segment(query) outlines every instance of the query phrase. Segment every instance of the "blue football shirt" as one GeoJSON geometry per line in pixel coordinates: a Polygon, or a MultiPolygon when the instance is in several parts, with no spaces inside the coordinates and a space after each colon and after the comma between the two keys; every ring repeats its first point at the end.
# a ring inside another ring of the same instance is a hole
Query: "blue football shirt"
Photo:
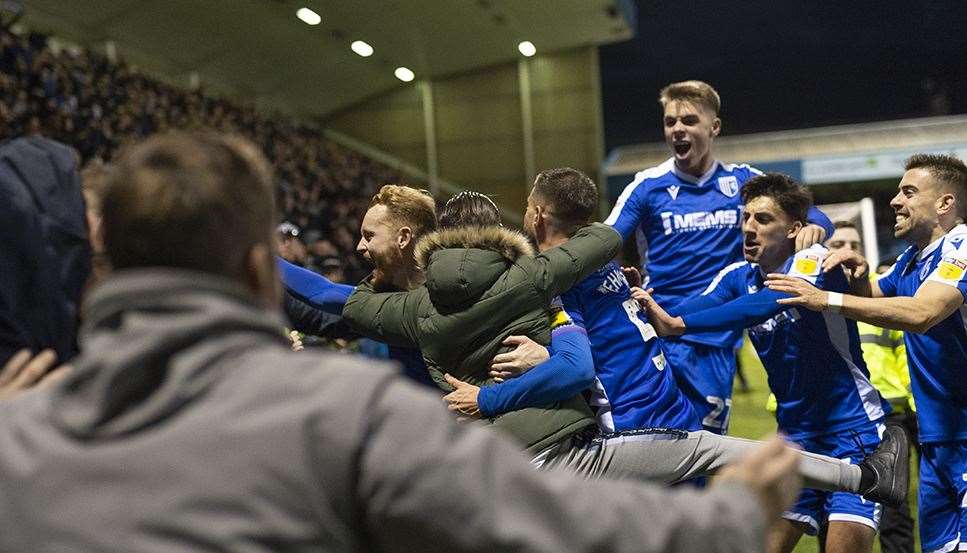
{"type": "MultiPolygon", "coordinates": [[[[706,175],[695,177],[679,170],[671,157],[661,165],[639,172],[619,197],[606,223],[613,226],[626,239],[636,234],[648,286],[654,288],[654,297],[661,305],[670,307],[703,291],[722,267],[742,259],[741,211],[743,207],[739,193],[742,184],[762,172],[746,165],[733,165],[716,161],[706,175]]],[[[732,347],[740,339],[741,333],[736,330],[687,335],[681,339],[721,347],[732,347]]]]}
{"type": "Polygon", "coordinates": [[[575,324],[586,329],[590,343],[596,376],[590,403],[597,413],[599,425],[604,432],[610,432],[643,428],[670,428],[696,431],[702,427],[691,405],[678,388],[661,348],[661,341],[650,324],[644,319],[637,302],[630,297],[630,288],[618,265],[612,261],[562,295],[564,308],[575,324]]]}
{"type": "MultiPolygon", "coordinates": [[[[702,296],[678,307],[685,312],[686,328],[703,329],[721,327],[728,323],[735,327],[748,326],[749,336],[767,372],[769,385],[776,397],[779,428],[795,439],[854,429],[859,430],[880,419],[889,411],[889,406],[872,385],[862,354],[856,323],[839,314],[786,307],[775,302],[782,294],[763,288],[764,276],[758,265],[743,261],[730,265],[719,273],[702,296]],[[689,310],[689,304],[702,306],[701,310],[689,310]]],[[[846,276],[839,270],[823,273],[820,266],[829,250],[817,244],[790,257],[779,271],[809,281],[819,288],[842,293],[848,290],[846,276]]]]}
{"type": "MultiPolygon", "coordinates": [[[[913,393],[920,427],[920,441],[924,443],[967,439],[967,306],[961,305],[958,310],[923,334],[904,332],[913,393]]],[[[936,241],[921,250],[911,247],[904,251],[889,272],[877,281],[884,296],[913,296],[926,281],[942,283],[956,288],[967,298],[967,226],[960,224],[936,241]]]]}
{"type": "MultiPolygon", "coordinates": [[[[680,171],[671,158],[660,165],[637,173],[633,181],[623,191],[605,222],[614,227],[625,239],[637,235],[647,287],[655,288],[654,298],[667,309],[702,292],[721,269],[732,263],[742,261],[742,205],[740,190],[746,181],[764,173],[748,165],[727,164],[717,160],[708,172],[698,177],[680,171]]],[[[683,340],[719,347],[735,347],[742,335],[736,330],[685,335],[683,340]]],[[[808,221],[825,227],[828,237],[833,231],[832,223],[822,212],[814,207],[809,210],[808,221]]]]}

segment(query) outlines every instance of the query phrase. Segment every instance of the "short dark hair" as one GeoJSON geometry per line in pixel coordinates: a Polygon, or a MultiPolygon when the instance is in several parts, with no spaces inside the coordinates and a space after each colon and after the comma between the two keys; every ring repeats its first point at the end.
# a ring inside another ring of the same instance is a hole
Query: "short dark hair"
{"type": "Polygon", "coordinates": [[[484,194],[473,191],[467,190],[459,193],[449,199],[441,210],[439,218],[439,224],[441,228],[449,228],[463,226],[501,226],[501,219],[498,208],[491,198],[484,194]]]}
{"type": "Polygon", "coordinates": [[[211,132],[176,132],[156,135],[125,151],[105,186],[102,208],[105,251],[114,269],[156,266],[192,269],[240,280],[244,279],[247,254],[255,244],[272,245],[275,218],[274,190],[269,163],[257,147],[243,138],[211,132]]]}
{"type": "Polygon", "coordinates": [[[851,221],[845,220],[841,220],[833,223],[834,229],[846,228],[850,228],[858,230],[857,225],[851,221]]]}
{"type": "Polygon", "coordinates": [[[559,224],[559,230],[567,232],[589,223],[595,212],[599,199],[597,187],[593,181],[582,171],[568,167],[544,170],[537,175],[533,189],[533,194],[550,205],[551,215],[559,224]]]}
{"type": "Polygon", "coordinates": [[[748,204],[751,200],[761,196],[771,197],[783,211],[794,220],[805,223],[807,219],[808,208],[812,205],[812,197],[809,191],[789,176],[779,173],[768,173],[751,178],[742,186],[741,197],[744,204],[748,204]]]}
{"type": "Polygon", "coordinates": [[[916,154],[908,159],[905,166],[906,171],[914,169],[925,169],[943,187],[954,194],[958,205],[958,214],[962,217],[967,217],[967,168],[963,161],[952,155],[938,154],[916,154]]]}

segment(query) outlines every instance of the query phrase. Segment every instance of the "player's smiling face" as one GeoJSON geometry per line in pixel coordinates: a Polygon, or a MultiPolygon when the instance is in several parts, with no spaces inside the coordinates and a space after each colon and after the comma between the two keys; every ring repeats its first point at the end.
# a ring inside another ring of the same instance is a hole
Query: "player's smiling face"
{"type": "Polygon", "coordinates": [[[934,228],[939,225],[937,205],[940,194],[940,190],[928,170],[921,168],[915,168],[905,172],[898,186],[899,190],[895,197],[891,200],[891,206],[895,212],[894,234],[896,238],[901,238],[921,247],[928,245],[934,228]]]}
{"type": "Polygon", "coordinates": [[[663,125],[665,141],[674,154],[676,166],[681,170],[696,176],[702,176],[710,167],[712,162],[711,145],[714,138],[719,134],[721,122],[709,108],[684,100],[669,101],[664,108],[663,125]]]}
{"type": "Polygon", "coordinates": [[[802,228],[802,224],[786,214],[772,198],[767,196],[758,196],[747,203],[743,212],[743,252],[745,259],[751,263],[758,263],[766,273],[777,270],[788,257],[794,253],[794,239],[798,232],[802,228]]]}
{"type": "Polygon", "coordinates": [[[360,231],[361,235],[357,247],[357,252],[374,265],[377,269],[388,270],[394,269],[401,263],[402,257],[396,241],[399,232],[389,224],[390,217],[387,207],[383,205],[374,205],[366,213],[362,221],[360,231]]]}

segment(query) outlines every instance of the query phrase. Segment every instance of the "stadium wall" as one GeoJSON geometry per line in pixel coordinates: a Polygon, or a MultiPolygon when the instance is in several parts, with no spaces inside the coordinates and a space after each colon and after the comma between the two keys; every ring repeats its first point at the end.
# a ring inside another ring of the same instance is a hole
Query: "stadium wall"
{"type": "Polygon", "coordinates": [[[427,80],[369,99],[320,121],[324,127],[376,147],[426,171],[432,187],[436,181],[451,181],[493,195],[502,209],[518,215],[522,212],[530,182],[537,171],[567,164],[597,177],[603,158],[603,145],[597,47],[584,47],[521,59],[518,63],[503,64],[480,70],[427,80]]]}

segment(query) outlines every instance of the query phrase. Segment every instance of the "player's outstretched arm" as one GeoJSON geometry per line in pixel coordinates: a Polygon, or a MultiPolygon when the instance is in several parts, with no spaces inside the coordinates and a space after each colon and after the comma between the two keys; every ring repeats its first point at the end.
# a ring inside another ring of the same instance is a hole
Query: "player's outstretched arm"
{"type": "Polygon", "coordinates": [[[913,297],[874,297],[870,298],[826,292],[800,279],[781,274],[769,274],[766,283],[769,289],[792,296],[778,301],[785,306],[800,306],[815,311],[838,311],[846,317],[882,327],[918,333],[923,333],[948,317],[964,303],[964,297],[957,288],[936,282],[925,282],[913,297]]]}
{"type": "Polygon", "coordinates": [[[346,302],[342,314],[343,318],[353,330],[367,337],[393,345],[412,347],[418,347],[417,320],[421,298],[425,298],[426,289],[422,287],[406,292],[376,292],[373,283],[374,275],[370,275],[358,285],[346,302]]]}
{"type": "Polygon", "coordinates": [[[869,279],[869,265],[865,257],[856,252],[849,250],[841,250],[833,252],[829,252],[823,260],[822,269],[824,273],[839,269],[844,271],[849,281],[851,295],[865,297],[882,297],[883,295],[878,285],[869,279]]]}
{"type": "Polygon", "coordinates": [[[650,296],[643,305],[648,313],[649,319],[660,335],[678,335],[686,333],[715,331],[747,328],[770,318],[787,307],[776,302],[782,295],[764,288],[753,294],[741,296],[730,301],[702,310],[692,310],[681,316],[673,317],[665,312],[650,296]]]}
{"type": "Polygon", "coordinates": [[[517,377],[501,383],[482,387],[476,399],[481,416],[489,417],[524,408],[544,406],[573,397],[593,384],[595,374],[590,346],[586,333],[576,326],[556,331],[552,337],[553,353],[550,358],[517,377]]]}
{"type": "Polygon", "coordinates": [[[333,282],[323,276],[288,262],[281,258],[277,258],[277,263],[282,281],[287,290],[302,301],[327,313],[335,315],[341,315],[344,304],[355,289],[353,286],[333,282]]]}
{"type": "Polygon", "coordinates": [[[671,316],[656,302],[651,294],[651,290],[646,291],[636,286],[631,288],[631,294],[633,299],[635,299],[645,312],[648,319],[659,336],[675,336],[683,334],[685,330],[685,326],[681,316],[671,316]]]}
{"type": "Polygon", "coordinates": [[[548,303],[555,297],[565,292],[603,266],[616,256],[622,245],[622,238],[612,227],[599,223],[593,223],[580,229],[564,244],[547,250],[534,257],[534,283],[545,295],[548,303]]]}

